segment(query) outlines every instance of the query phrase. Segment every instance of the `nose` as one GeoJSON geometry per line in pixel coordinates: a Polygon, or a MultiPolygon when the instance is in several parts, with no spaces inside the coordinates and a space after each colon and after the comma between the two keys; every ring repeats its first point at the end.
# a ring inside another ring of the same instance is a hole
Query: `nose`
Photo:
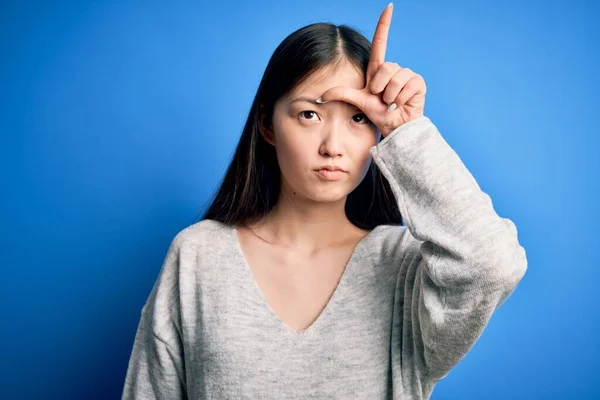
{"type": "Polygon", "coordinates": [[[339,157],[343,155],[343,134],[344,136],[343,128],[335,125],[337,124],[333,124],[323,129],[324,130],[322,142],[319,149],[319,152],[322,156],[334,158],[339,157]]]}

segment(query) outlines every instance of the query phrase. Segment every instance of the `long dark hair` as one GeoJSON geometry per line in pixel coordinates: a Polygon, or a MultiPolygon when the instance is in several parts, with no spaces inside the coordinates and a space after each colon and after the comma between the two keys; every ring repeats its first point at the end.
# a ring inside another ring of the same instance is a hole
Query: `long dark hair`
{"type": "MultiPolygon", "coordinates": [[[[280,171],[274,147],[265,140],[260,131],[261,124],[272,127],[272,114],[276,101],[306,79],[312,72],[327,66],[334,66],[345,58],[366,74],[370,54],[371,44],[361,33],[346,25],[337,26],[330,23],[315,23],[296,30],[281,42],[271,57],[259,86],[232,160],[218,190],[212,199],[212,203],[200,220],[213,219],[228,225],[246,225],[257,221],[268,214],[278,200],[280,189],[280,171]]],[[[402,224],[402,217],[389,184],[372,161],[368,172],[360,184],[346,197],[345,210],[348,219],[358,228],[370,230],[381,224],[402,224]]]]}

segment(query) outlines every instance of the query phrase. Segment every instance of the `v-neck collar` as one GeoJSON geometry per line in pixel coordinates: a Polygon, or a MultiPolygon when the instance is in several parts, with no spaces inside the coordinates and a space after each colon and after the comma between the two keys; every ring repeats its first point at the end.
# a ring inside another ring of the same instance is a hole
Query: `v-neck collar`
{"type": "Polygon", "coordinates": [[[231,225],[228,230],[230,238],[234,244],[235,255],[241,265],[252,288],[252,292],[277,327],[280,332],[292,338],[298,338],[310,336],[315,331],[323,324],[323,320],[328,318],[330,314],[334,312],[338,302],[338,298],[342,296],[348,280],[355,271],[357,262],[361,259],[364,253],[367,249],[367,244],[369,240],[373,235],[377,227],[370,231],[358,241],[354,248],[341,276],[332,294],[321,312],[308,328],[297,331],[282,320],[269,303],[260,287],[243,251],[237,232],[236,226],[231,225]]]}

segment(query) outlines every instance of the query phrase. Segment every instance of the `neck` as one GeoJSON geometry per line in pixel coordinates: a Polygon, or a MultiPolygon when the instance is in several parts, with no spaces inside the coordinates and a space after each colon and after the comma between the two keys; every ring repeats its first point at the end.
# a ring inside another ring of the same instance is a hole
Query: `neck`
{"type": "Polygon", "coordinates": [[[261,224],[264,228],[264,234],[267,240],[280,246],[292,248],[302,251],[312,252],[325,248],[338,245],[348,238],[349,231],[355,235],[360,230],[349,221],[345,213],[345,198],[332,202],[316,202],[293,194],[287,195],[282,191],[277,204],[261,224]]]}

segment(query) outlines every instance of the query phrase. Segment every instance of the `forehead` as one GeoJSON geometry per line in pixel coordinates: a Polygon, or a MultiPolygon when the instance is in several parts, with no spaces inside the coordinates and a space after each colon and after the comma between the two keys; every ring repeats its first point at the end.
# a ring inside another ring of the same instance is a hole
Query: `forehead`
{"type": "Polygon", "coordinates": [[[360,89],[364,88],[364,75],[357,67],[346,60],[337,65],[327,66],[322,68],[314,72],[309,76],[299,85],[291,91],[289,98],[293,98],[299,95],[312,95],[316,98],[329,89],[338,86],[345,86],[360,89]]]}

